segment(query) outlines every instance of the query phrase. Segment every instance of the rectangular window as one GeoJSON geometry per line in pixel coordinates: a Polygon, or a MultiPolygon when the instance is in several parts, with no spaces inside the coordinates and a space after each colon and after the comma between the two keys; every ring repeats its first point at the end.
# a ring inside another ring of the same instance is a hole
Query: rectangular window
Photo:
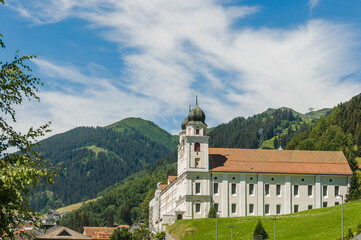
{"type": "Polygon", "coordinates": [[[336,198],[339,194],[339,186],[335,186],[335,196],[336,198]]]}
{"type": "Polygon", "coordinates": [[[236,204],[232,204],[232,214],[235,214],[236,212],[236,204]]]}
{"type": "Polygon", "coordinates": [[[249,204],[249,214],[253,214],[254,212],[254,204],[249,204]]]}
{"type": "Polygon", "coordinates": [[[197,141],[194,145],[194,151],[199,152],[200,152],[200,143],[198,142],[197,141]]]}
{"type": "Polygon", "coordinates": [[[196,168],[200,168],[200,158],[195,158],[195,166],[196,168]]]}
{"type": "Polygon", "coordinates": [[[299,206],[298,205],[294,205],[294,213],[297,213],[299,210],[299,206]]]}
{"type": "Polygon", "coordinates": [[[335,202],[335,205],[339,205],[339,202],[335,202]]]}
{"type": "Polygon", "coordinates": [[[235,195],[236,193],[236,184],[234,183],[232,183],[232,190],[231,188],[232,195],[235,195]]]}
{"type": "Polygon", "coordinates": [[[327,185],[324,185],[323,188],[323,197],[327,197],[327,185]]]}
{"type": "Polygon", "coordinates": [[[312,196],[312,185],[308,185],[308,195],[309,197],[312,196]]]}
{"type": "Polygon", "coordinates": [[[313,205],[308,205],[308,208],[309,210],[313,208],[313,205]]]}
{"type": "Polygon", "coordinates": [[[270,189],[270,185],[269,184],[265,184],[265,195],[268,196],[270,192],[269,189],[270,189]]]}
{"type": "Polygon", "coordinates": [[[269,214],[270,212],[270,206],[271,205],[267,204],[265,206],[265,214],[269,214]]]}
{"type": "Polygon", "coordinates": [[[254,184],[249,184],[249,195],[253,195],[254,193],[254,184]]]}
{"type": "Polygon", "coordinates": [[[200,183],[196,183],[196,194],[200,194],[200,183]]]}
{"type": "Polygon", "coordinates": [[[281,186],[282,185],[278,184],[276,186],[276,195],[279,196],[281,195],[281,186]]]}
{"type": "Polygon", "coordinates": [[[216,211],[217,213],[218,211],[219,206],[218,203],[214,203],[214,207],[216,211]]]}
{"type": "Polygon", "coordinates": [[[196,213],[200,213],[200,208],[201,210],[200,204],[201,203],[196,203],[196,213]]]}
{"type": "Polygon", "coordinates": [[[277,214],[281,214],[281,205],[276,205],[276,212],[277,214]]]}
{"type": "Polygon", "coordinates": [[[323,206],[324,208],[327,207],[328,203],[327,202],[323,202],[323,206]]]}
{"type": "Polygon", "coordinates": [[[218,183],[214,183],[214,194],[218,194],[219,193],[218,189],[219,185],[218,183]]]}
{"type": "Polygon", "coordinates": [[[294,196],[299,196],[299,186],[298,185],[294,185],[294,196]]]}

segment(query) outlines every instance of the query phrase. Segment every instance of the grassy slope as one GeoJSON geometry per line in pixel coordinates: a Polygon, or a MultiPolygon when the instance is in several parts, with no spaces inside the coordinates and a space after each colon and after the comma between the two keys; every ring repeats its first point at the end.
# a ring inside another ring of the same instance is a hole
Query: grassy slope
{"type": "MultiPolygon", "coordinates": [[[[283,107],[279,109],[287,110],[291,110],[295,116],[301,116],[301,117],[306,124],[311,124],[312,120],[314,119],[318,119],[323,116],[327,114],[330,110],[329,108],[325,108],[317,111],[312,111],[305,114],[300,114],[302,113],[297,112],[290,108],[283,107]]],[[[274,149],[274,139],[275,137],[270,138],[272,139],[266,139],[262,144],[262,148],[270,149],[274,149]]],[[[271,114],[277,109],[268,108],[265,112],[269,114],[271,114]]],[[[300,124],[292,124],[291,125],[294,131],[295,130],[297,125],[297,127],[300,127],[300,124]]],[[[285,129],[284,128],[283,133],[284,135],[287,131],[287,129],[285,129]]]]}
{"type": "Polygon", "coordinates": [[[140,118],[127,118],[120,121],[105,127],[106,128],[110,128],[114,130],[122,133],[126,131],[130,133],[138,132],[154,141],[167,147],[169,150],[174,151],[178,143],[174,137],[166,131],[162,129],[152,122],[150,121],[144,120],[140,118]]]}
{"type": "MultiPolygon", "coordinates": [[[[325,108],[315,111],[311,111],[307,113],[303,114],[296,111],[290,108],[284,107],[282,107],[278,109],[287,110],[291,110],[294,115],[295,116],[299,116],[303,119],[317,119],[327,114],[331,109],[329,108],[325,108]]],[[[277,109],[271,108],[270,108],[265,111],[265,112],[269,114],[272,114],[277,109]]]]}
{"type": "MultiPolygon", "coordinates": [[[[339,239],[341,236],[341,205],[333,207],[316,209],[301,212],[294,214],[276,216],[282,220],[277,222],[277,239],[306,239],[310,240],[317,239],[323,240],[332,239],[339,239]]],[[[233,234],[233,239],[252,239],[253,233],[258,220],[261,219],[264,227],[270,238],[274,240],[274,222],[268,217],[240,217],[236,218],[218,218],[218,239],[230,239],[230,229],[228,226],[234,225],[233,234]]],[[[194,228],[194,239],[215,239],[215,219],[199,219],[195,220],[181,220],[168,227],[169,232],[178,239],[191,239],[191,232],[186,232],[194,228]]],[[[355,234],[358,223],[361,224],[361,201],[344,204],[344,232],[347,233],[350,227],[355,234]]]]}
{"type": "Polygon", "coordinates": [[[92,199],[82,202],[73,204],[57,209],[55,210],[60,213],[66,212],[70,212],[74,210],[78,209],[85,203],[91,202],[96,200],[100,198],[99,196],[98,198],[92,199]]]}

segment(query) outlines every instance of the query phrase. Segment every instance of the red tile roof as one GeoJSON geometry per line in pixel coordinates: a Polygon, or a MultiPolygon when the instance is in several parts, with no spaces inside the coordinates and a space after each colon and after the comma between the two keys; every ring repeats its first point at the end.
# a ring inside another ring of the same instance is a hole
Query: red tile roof
{"type": "Polygon", "coordinates": [[[101,239],[105,240],[110,239],[110,237],[113,233],[115,229],[118,229],[115,227],[83,227],[84,229],[84,233],[82,234],[89,236],[93,239],[101,239]]]}
{"type": "Polygon", "coordinates": [[[130,226],[128,225],[121,225],[117,226],[117,228],[130,228],[130,226]]]}
{"type": "Polygon", "coordinates": [[[238,172],[261,173],[283,173],[306,174],[321,174],[344,175],[352,175],[352,172],[342,151],[311,151],[289,150],[271,150],[249,149],[212,148],[209,148],[209,157],[212,171],[219,172],[238,172]]]}
{"type": "Polygon", "coordinates": [[[168,184],[169,184],[174,181],[177,177],[178,176],[168,176],[168,184]]]}
{"type": "Polygon", "coordinates": [[[164,190],[168,185],[166,184],[160,184],[160,190],[164,190]]]}

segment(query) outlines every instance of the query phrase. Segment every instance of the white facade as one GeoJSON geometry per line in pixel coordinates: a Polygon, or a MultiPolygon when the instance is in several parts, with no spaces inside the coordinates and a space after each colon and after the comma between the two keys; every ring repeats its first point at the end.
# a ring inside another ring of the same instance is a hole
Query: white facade
{"type": "MultiPolygon", "coordinates": [[[[333,206],[341,203],[341,199],[338,195],[346,196],[350,174],[342,174],[278,173],[277,169],[273,172],[238,172],[236,166],[234,171],[223,172],[211,167],[208,145],[207,126],[203,121],[189,121],[181,131],[178,149],[178,173],[176,179],[165,186],[158,184],[154,199],[150,203],[150,227],[159,231],[163,231],[163,224],[172,224],[179,219],[187,219],[206,218],[212,203],[218,211],[220,217],[237,217],[287,214],[310,209],[333,206]]],[[[252,150],[256,151],[266,151],[264,150],[252,150]]]]}

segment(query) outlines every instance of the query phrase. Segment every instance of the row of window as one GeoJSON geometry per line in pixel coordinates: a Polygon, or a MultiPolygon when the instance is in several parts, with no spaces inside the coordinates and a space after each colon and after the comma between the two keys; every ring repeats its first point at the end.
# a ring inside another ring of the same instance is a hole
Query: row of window
{"type": "MultiPolygon", "coordinates": [[[[327,185],[323,185],[322,189],[322,193],[323,197],[327,197],[328,195],[328,187],[327,185]]],[[[294,185],[294,190],[293,192],[295,197],[299,196],[299,187],[298,185],[294,185]]],[[[339,190],[339,186],[334,186],[334,196],[336,197],[340,195],[339,190]]],[[[308,185],[308,195],[309,197],[313,195],[313,187],[312,185],[308,185]]]]}
{"type": "MultiPolygon", "coordinates": [[[[231,212],[232,214],[236,214],[237,212],[237,204],[233,203],[231,206],[231,212]]],[[[266,215],[269,214],[270,214],[270,206],[269,204],[265,204],[264,207],[264,211],[266,215]]],[[[249,204],[248,209],[248,213],[250,214],[254,214],[254,204],[249,204]]],[[[281,206],[282,205],[278,204],[276,206],[276,214],[281,214],[281,206]]],[[[298,206],[297,204],[293,206],[293,212],[295,213],[299,212],[299,204],[298,206]]],[[[197,203],[196,206],[196,213],[200,213],[200,203],[197,203]]],[[[217,213],[218,211],[219,205],[218,203],[214,203],[214,206],[217,213]]],[[[328,207],[328,202],[323,202],[323,207],[328,207]]],[[[308,205],[308,210],[312,209],[313,207],[313,205],[308,205]]],[[[339,205],[339,202],[335,202],[335,205],[339,205]]]]}
{"type": "MultiPolygon", "coordinates": [[[[328,196],[328,186],[324,185],[322,189],[323,198],[328,196]]],[[[234,182],[231,186],[231,192],[232,196],[237,194],[236,185],[234,182]]],[[[299,185],[294,185],[294,189],[293,190],[294,196],[299,196],[299,185]]],[[[265,184],[265,196],[271,195],[270,194],[270,186],[269,184],[265,184]]],[[[276,188],[276,196],[280,196],[281,194],[281,185],[277,183],[276,188]]],[[[249,184],[249,195],[254,195],[254,184],[249,184]]],[[[218,194],[219,192],[219,183],[214,183],[214,194],[218,194]]],[[[308,196],[312,196],[313,194],[313,187],[312,185],[308,185],[308,196]]],[[[335,197],[339,195],[339,186],[334,186],[334,193],[335,197]]],[[[196,193],[201,193],[200,192],[200,183],[198,183],[197,182],[196,187],[196,193]],[[199,192],[197,192],[197,185],[198,184],[198,186],[199,192]]]]}

